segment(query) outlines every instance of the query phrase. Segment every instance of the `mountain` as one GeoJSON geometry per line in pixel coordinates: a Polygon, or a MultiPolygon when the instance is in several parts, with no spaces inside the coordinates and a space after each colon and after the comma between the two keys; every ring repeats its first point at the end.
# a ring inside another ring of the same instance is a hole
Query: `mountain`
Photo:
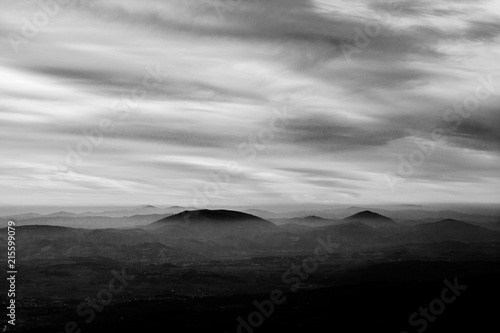
{"type": "Polygon", "coordinates": [[[469,221],[482,222],[495,222],[499,220],[499,217],[492,215],[492,216],[476,214],[465,213],[456,211],[448,210],[434,211],[430,211],[419,209],[397,210],[390,210],[378,208],[377,211],[382,214],[391,218],[399,221],[404,220],[420,220],[424,222],[426,220],[430,220],[426,222],[436,222],[445,219],[452,219],[469,222],[469,221]]]}
{"type": "Polygon", "coordinates": [[[6,221],[7,222],[11,220],[15,221],[27,219],[31,219],[36,218],[44,216],[43,215],[36,213],[26,213],[24,214],[20,214],[3,217],[0,218],[0,222],[6,221]]]}
{"type": "Polygon", "coordinates": [[[190,234],[191,238],[206,239],[229,237],[236,237],[255,238],[263,235],[263,233],[280,231],[280,228],[268,221],[260,218],[253,215],[237,211],[225,210],[205,210],[185,211],[159,220],[149,225],[147,229],[154,229],[167,235],[167,237],[186,237],[186,233],[190,234]]]}
{"type": "Polygon", "coordinates": [[[162,208],[150,205],[144,205],[128,209],[114,210],[98,212],[88,212],[80,213],[79,216],[91,217],[95,216],[106,217],[128,217],[138,215],[169,215],[176,214],[184,210],[180,207],[172,207],[162,208]]]}
{"type": "Polygon", "coordinates": [[[15,220],[17,226],[39,225],[62,226],[76,228],[98,229],[109,228],[129,228],[140,227],[151,223],[168,215],[166,214],[153,214],[151,215],[137,215],[122,217],[92,216],[83,216],[77,215],[74,217],[48,216],[40,216],[35,218],[19,220],[15,220]]]}
{"type": "Polygon", "coordinates": [[[394,227],[399,225],[395,221],[387,217],[371,211],[366,210],[347,217],[342,220],[349,223],[352,222],[359,222],[374,228],[385,227],[394,227]]]}
{"type": "Polygon", "coordinates": [[[380,214],[396,221],[408,224],[418,224],[428,222],[434,222],[449,218],[469,222],[498,222],[500,219],[500,213],[496,212],[473,212],[467,213],[449,210],[433,211],[418,209],[418,206],[409,205],[408,207],[415,207],[415,209],[400,209],[404,206],[400,206],[389,208],[380,206],[374,207],[339,207],[332,209],[320,209],[308,210],[306,214],[304,211],[294,211],[274,216],[265,216],[256,212],[246,211],[253,214],[267,219],[274,218],[292,218],[309,215],[315,215],[330,219],[339,219],[367,210],[371,211],[375,210],[380,214]],[[413,223],[406,223],[406,221],[416,221],[413,223]]]}
{"type": "Polygon", "coordinates": [[[274,223],[278,225],[286,225],[291,224],[302,225],[312,227],[317,227],[338,224],[340,221],[332,219],[327,219],[320,217],[312,215],[313,216],[309,216],[293,218],[269,219],[274,223]]]}
{"type": "MultiPolygon", "coordinates": [[[[192,253],[185,248],[175,248],[161,241],[156,235],[141,229],[82,229],[57,226],[37,225],[15,227],[21,236],[15,243],[24,250],[19,252],[19,258],[25,261],[37,259],[55,259],[77,257],[97,258],[102,257],[125,262],[149,261],[158,262],[164,262],[181,261],[189,258],[202,257],[196,252],[192,253]]],[[[7,230],[2,229],[0,235],[0,246],[7,246],[7,230]]]]}
{"type": "Polygon", "coordinates": [[[64,211],[61,211],[53,213],[45,215],[44,216],[45,218],[56,217],[76,217],[80,216],[78,214],[64,211]]]}
{"type": "Polygon", "coordinates": [[[195,225],[199,224],[203,225],[210,224],[231,224],[250,223],[259,226],[276,227],[273,223],[253,215],[241,212],[228,210],[211,210],[206,209],[202,210],[184,211],[183,212],[164,218],[152,223],[152,225],[158,226],[166,224],[178,223],[183,224],[191,224],[195,225]]]}
{"type": "Polygon", "coordinates": [[[375,244],[383,240],[383,237],[381,233],[365,223],[357,221],[351,221],[351,222],[338,225],[329,226],[322,228],[324,234],[328,234],[331,235],[331,240],[335,243],[365,246],[375,244]]]}
{"type": "Polygon", "coordinates": [[[407,230],[392,237],[391,241],[398,244],[423,243],[455,242],[468,243],[481,243],[500,242],[500,232],[495,231],[461,221],[452,219],[446,219],[436,222],[419,224],[407,230]]]}
{"type": "Polygon", "coordinates": [[[469,224],[474,224],[474,225],[482,227],[488,229],[496,231],[500,231],[500,222],[481,223],[479,223],[481,222],[473,222],[469,224]]]}
{"type": "Polygon", "coordinates": [[[448,240],[466,242],[496,242],[500,241],[500,232],[491,231],[485,228],[470,224],[462,221],[451,219],[446,219],[437,222],[421,224],[415,227],[417,234],[421,238],[431,239],[438,241],[448,240]]]}

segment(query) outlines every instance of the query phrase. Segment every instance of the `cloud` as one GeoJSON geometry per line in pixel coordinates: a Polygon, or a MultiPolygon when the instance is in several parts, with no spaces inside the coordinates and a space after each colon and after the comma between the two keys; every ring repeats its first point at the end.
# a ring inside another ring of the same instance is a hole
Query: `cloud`
{"type": "Polygon", "coordinates": [[[498,4],[495,0],[471,1],[403,1],[394,6],[393,2],[360,0],[339,2],[320,0],[241,0],[218,10],[210,2],[199,0],[179,1],[85,0],[60,7],[34,35],[23,40],[15,54],[8,36],[23,36],[23,27],[42,11],[39,2],[27,1],[3,2],[0,21],[0,65],[0,153],[5,162],[0,178],[1,202],[43,204],[58,202],[81,204],[135,204],[138,197],[155,205],[191,204],[194,193],[212,181],[211,173],[223,172],[228,162],[238,162],[242,171],[209,203],[220,206],[240,204],[243,197],[250,204],[290,204],[290,198],[316,198],[308,204],[403,202],[427,202],[433,196],[449,202],[467,201],[473,193],[476,201],[492,202],[498,195],[499,174],[494,165],[499,161],[499,80],[492,83],[494,91],[457,127],[444,118],[446,111],[473,94],[481,79],[500,71],[498,63],[499,42],[498,4]],[[436,127],[446,130],[445,140],[436,143],[436,151],[393,193],[383,181],[385,172],[397,173],[399,157],[409,155],[420,140],[429,140],[436,127]],[[76,151],[88,138],[86,133],[97,133],[104,118],[115,125],[77,166],[57,171],[52,165],[65,165],[69,148],[76,151]],[[282,109],[294,116],[264,144],[259,136],[282,109]],[[161,68],[161,82],[137,101],[132,96],[150,73],[148,68],[161,68]],[[250,162],[238,147],[253,142],[256,155],[250,162]],[[128,105],[127,117],[122,117],[115,104],[128,105]],[[463,194],[463,182],[470,188],[470,195],[463,194]]]}

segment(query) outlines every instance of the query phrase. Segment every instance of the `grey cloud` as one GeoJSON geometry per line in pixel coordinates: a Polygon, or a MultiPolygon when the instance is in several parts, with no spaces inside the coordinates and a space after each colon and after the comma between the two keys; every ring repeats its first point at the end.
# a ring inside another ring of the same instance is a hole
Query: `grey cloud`
{"type": "Polygon", "coordinates": [[[325,177],[340,179],[345,180],[364,181],[368,180],[368,179],[357,174],[352,173],[343,171],[333,170],[320,166],[317,168],[305,168],[301,167],[287,168],[282,168],[279,170],[296,173],[300,175],[299,177],[303,177],[307,178],[312,177],[325,177]]]}
{"type": "Polygon", "coordinates": [[[470,40],[474,41],[478,41],[497,42],[497,40],[500,35],[500,23],[497,21],[468,21],[469,25],[463,34],[464,37],[470,40]]]}
{"type": "MultiPolygon", "coordinates": [[[[149,75],[144,65],[143,72],[130,73],[124,69],[97,70],[79,69],[55,67],[44,67],[31,69],[37,73],[42,73],[79,86],[83,89],[92,91],[98,94],[107,93],[111,96],[118,98],[124,94],[130,95],[133,89],[142,86],[145,75],[149,75]]],[[[179,100],[200,101],[208,100],[214,102],[242,102],[254,104],[257,103],[264,103],[265,99],[257,94],[252,92],[234,89],[230,89],[200,80],[196,81],[190,78],[174,80],[168,77],[168,73],[162,73],[161,82],[152,89],[148,89],[147,93],[150,98],[161,100],[167,99],[170,100],[175,99],[179,100]]],[[[149,66],[154,69],[154,64],[149,66]]]]}
{"type": "Polygon", "coordinates": [[[466,120],[455,130],[446,132],[446,140],[453,145],[460,147],[468,148],[476,150],[496,151],[500,151],[500,134],[498,130],[500,127],[500,117],[498,116],[495,118],[481,121],[473,120],[466,120]]]}
{"type": "MultiPolygon", "coordinates": [[[[108,1],[94,0],[62,12],[16,56],[10,50],[0,53],[0,73],[7,83],[0,85],[2,155],[13,164],[3,170],[1,192],[8,193],[11,186],[35,187],[49,197],[57,198],[56,190],[40,188],[50,175],[43,165],[59,158],[63,163],[66,145],[73,146],[83,138],[82,130],[95,128],[103,117],[117,118],[109,103],[140,85],[145,74],[144,65],[162,64],[169,73],[158,88],[148,93],[142,105],[116,127],[65,183],[57,183],[60,193],[71,193],[84,201],[99,191],[108,193],[130,192],[130,198],[157,199],[167,186],[174,195],[160,200],[189,200],[194,187],[211,180],[207,174],[217,169],[218,162],[245,159],[238,154],[238,145],[268,126],[273,113],[272,102],[279,96],[288,96],[295,118],[247,165],[246,171],[232,178],[232,184],[221,196],[230,204],[243,194],[255,201],[292,197],[302,192],[333,201],[344,198],[380,197],[373,190],[375,176],[397,168],[397,154],[407,155],[416,147],[409,137],[428,139],[433,129],[451,127],[440,119],[450,100],[462,101],[467,78],[496,68],[498,25],[492,16],[482,14],[477,2],[467,1],[442,3],[405,1],[395,24],[384,23],[379,33],[348,62],[340,46],[353,43],[358,29],[364,29],[373,12],[383,14],[387,7],[387,1],[359,1],[362,10],[346,1],[329,12],[317,9],[314,1],[286,0],[248,0],[225,12],[221,20],[210,3],[202,1],[141,1],[108,1]],[[169,154],[184,157],[169,162],[169,154]],[[18,165],[27,165],[24,177],[18,165]],[[457,20],[466,24],[455,30],[457,20]]],[[[492,188],[498,176],[499,111],[493,108],[475,113],[456,129],[449,131],[445,143],[413,174],[416,180],[441,186],[443,196],[457,193],[453,183],[462,181],[483,188],[492,188]]],[[[11,12],[14,18],[32,14],[37,5],[31,1],[29,6],[18,6],[11,12]]],[[[15,19],[0,23],[1,32],[20,30],[15,19]]],[[[411,194],[411,199],[427,199],[429,191],[411,194]]],[[[391,192],[380,195],[381,200],[399,199],[391,192]]],[[[0,46],[9,46],[5,39],[0,46]]]]}
{"type": "Polygon", "coordinates": [[[304,145],[312,149],[329,152],[364,149],[369,147],[382,146],[393,140],[407,136],[407,132],[402,128],[379,127],[375,125],[366,125],[341,123],[330,117],[323,115],[308,115],[295,120],[287,129],[286,137],[293,143],[297,145],[304,145]]]}

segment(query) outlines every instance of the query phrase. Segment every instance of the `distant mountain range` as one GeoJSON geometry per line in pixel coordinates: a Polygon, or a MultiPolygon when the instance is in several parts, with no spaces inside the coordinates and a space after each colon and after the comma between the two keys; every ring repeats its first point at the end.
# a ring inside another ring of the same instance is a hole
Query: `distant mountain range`
{"type": "MultiPolygon", "coordinates": [[[[342,219],[327,219],[316,216],[269,220],[244,212],[229,210],[185,210],[181,207],[171,207],[163,209],[152,206],[142,206],[129,210],[124,210],[120,214],[135,212],[163,211],[168,210],[175,213],[169,214],[143,214],[119,217],[103,216],[88,216],[61,211],[47,215],[25,214],[25,219],[16,220],[17,226],[32,225],[68,226],[88,229],[96,235],[101,235],[96,229],[108,228],[107,235],[113,230],[113,234],[121,239],[128,239],[130,234],[140,235],[139,239],[144,243],[157,242],[167,246],[186,248],[195,251],[199,251],[239,249],[247,251],[258,249],[278,248],[284,251],[291,248],[310,248],[318,238],[328,234],[339,243],[351,246],[374,246],[395,244],[428,243],[451,241],[466,243],[485,242],[500,242],[498,223],[477,223],[473,224],[454,219],[443,219],[436,222],[422,222],[415,225],[398,222],[377,212],[369,210],[362,210],[342,219]],[[137,228],[132,231],[124,228],[137,228]]],[[[52,234],[69,234],[69,241],[63,237],[61,244],[75,245],[86,241],[82,239],[72,240],[74,233],[65,231],[79,229],[60,228],[52,230],[52,234]]],[[[55,238],[51,237],[40,239],[42,245],[55,238]]],[[[107,211],[111,215],[118,214],[118,211],[107,211]]],[[[90,248],[96,248],[94,243],[90,248]]],[[[38,235],[31,235],[36,239],[38,235]]],[[[62,249],[59,253],[65,253],[62,249]]]]}
{"type": "MultiPolygon", "coordinates": [[[[394,209],[370,208],[368,210],[388,217],[400,223],[412,225],[429,222],[434,222],[448,218],[469,222],[488,222],[486,223],[500,222],[500,213],[496,216],[490,211],[490,215],[477,213],[471,214],[449,210],[438,211],[421,209],[416,209],[417,205],[406,205],[414,209],[402,209],[398,210],[394,209]]],[[[346,208],[324,209],[311,209],[307,210],[278,213],[255,209],[245,210],[247,212],[265,219],[288,219],[306,216],[315,216],[330,220],[339,220],[357,213],[367,210],[367,208],[359,207],[350,207],[346,208]]]]}
{"type": "MultiPolygon", "coordinates": [[[[312,227],[295,224],[284,224],[279,226],[269,221],[247,213],[228,210],[193,210],[167,216],[155,215],[145,215],[123,218],[95,217],[46,217],[34,219],[40,221],[57,219],[74,221],[82,218],[89,222],[94,219],[104,219],[121,221],[142,219],[142,228],[126,229],[80,229],[57,226],[38,225],[18,226],[20,254],[24,259],[82,257],[103,257],[115,260],[138,261],[156,260],[160,262],[183,261],[187,255],[191,260],[212,255],[243,255],[269,253],[283,253],[287,252],[302,253],[309,252],[317,246],[319,238],[323,239],[330,238],[332,242],[351,248],[363,248],[401,246],[405,248],[412,244],[429,244],[429,249],[440,247],[430,244],[455,244],[496,243],[500,242],[500,232],[490,230],[458,220],[446,219],[437,222],[420,224],[415,226],[401,225],[389,218],[371,211],[363,211],[331,224],[312,227]]],[[[0,232],[0,246],[6,246],[6,232],[0,232]]],[[[303,218],[313,223],[321,223],[322,219],[310,216],[303,218]]]]}
{"type": "MultiPolygon", "coordinates": [[[[500,217],[466,214],[453,211],[429,211],[413,209],[409,210],[365,209],[361,207],[342,208],[322,210],[295,211],[278,213],[257,209],[249,209],[242,212],[273,222],[278,225],[289,224],[295,224],[311,226],[315,227],[345,223],[350,218],[354,219],[357,213],[373,213],[366,216],[360,215],[361,220],[376,219],[375,214],[389,218],[401,225],[409,226],[438,221],[449,218],[479,225],[494,230],[499,230],[500,217]]],[[[0,217],[0,222],[10,220],[21,221],[23,225],[43,224],[92,228],[120,227],[120,218],[127,218],[122,221],[122,227],[142,226],[155,221],[156,217],[160,218],[177,214],[188,209],[180,206],[158,207],[151,205],[142,205],[129,208],[112,210],[77,213],[65,211],[60,211],[44,215],[36,213],[29,213],[0,217]],[[83,219],[86,217],[94,217],[97,219],[83,219]],[[111,220],[106,218],[117,218],[111,220]],[[151,219],[146,218],[151,215],[151,219]]],[[[371,226],[377,227],[383,221],[379,221],[371,226]]],[[[390,221],[386,220],[386,226],[391,225],[390,221]]]]}
{"type": "Polygon", "coordinates": [[[293,224],[313,227],[317,227],[341,223],[341,221],[332,219],[326,219],[321,217],[315,216],[306,216],[304,217],[290,218],[270,219],[270,221],[278,225],[284,225],[288,224],[291,225],[293,224]]]}
{"type": "Polygon", "coordinates": [[[90,212],[76,213],[64,211],[60,211],[44,215],[35,213],[20,214],[16,215],[2,217],[2,219],[6,219],[23,220],[36,218],[59,217],[99,217],[128,217],[138,215],[173,215],[187,209],[179,206],[174,206],[162,208],[150,205],[144,205],[142,206],[138,206],[133,208],[116,210],[110,210],[98,212],[90,212]]]}
{"type": "MultiPolygon", "coordinates": [[[[12,219],[16,222],[16,226],[41,225],[62,226],[76,228],[98,229],[113,228],[132,228],[147,225],[166,216],[168,214],[153,214],[151,215],[137,215],[121,217],[97,216],[83,216],[79,215],[71,216],[52,216],[40,215],[35,217],[24,219],[12,219]]],[[[10,220],[10,218],[2,218],[0,222],[10,220]]]]}
{"type": "Polygon", "coordinates": [[[339,220],[335,219],[328,219],[316,216],[307,216],[298,218],[276,219],[272,219],[271,221],[279,225],[291,224],[302,225],[313,227],[317,227],[358,222],[374,228],[385,227],[394,227],[399,225],[395,221],[385,216],[368,210],[365,210],[360,212],[339,220]]]}

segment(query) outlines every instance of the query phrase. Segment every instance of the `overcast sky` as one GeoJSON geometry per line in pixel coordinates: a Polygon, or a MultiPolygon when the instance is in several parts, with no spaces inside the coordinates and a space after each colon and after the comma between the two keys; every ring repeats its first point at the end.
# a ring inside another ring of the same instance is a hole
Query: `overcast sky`
{"type": "Polygon", "coordinates": [[[46,8],[52,16],[44,14],[38,1],[0,1],[0,204],[46,205],[142,204],[171,205],[193,205],[328,204],[459,202],[498,203],[500,196],[500,1],[483,1],[412,1],[396,3],[368,0],[171,0],[83,0],[46,8]],[[214,173],[229,183],[213,195],[214,173]],[[102,138],[89,144],[83,133],[104,131],[102,138]],[[470,110],[446,111],[464,102],[470,110]],[[238,169],[228,169],[228,163],[237,163],[238,169]],[[445,133],[438,141],[431,133],[445,133]],[[414,166],[403,165],[411,156],[414,166]]]}

